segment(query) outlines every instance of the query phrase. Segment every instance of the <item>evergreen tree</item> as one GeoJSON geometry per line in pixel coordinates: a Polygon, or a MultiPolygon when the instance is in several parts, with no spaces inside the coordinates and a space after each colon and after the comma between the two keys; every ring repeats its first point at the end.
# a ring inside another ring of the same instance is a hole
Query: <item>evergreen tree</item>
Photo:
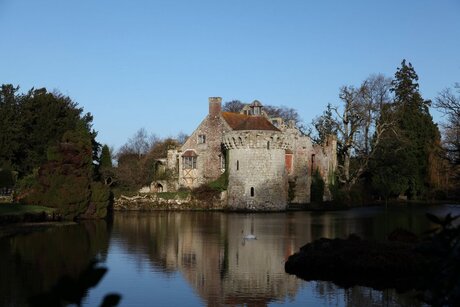
{"type": "Polygon", "coordinates": [[[112,163],[112,158],[110,150],[108,146],[105,144],[102,148],[100,158],[99,160],[98,171],[100,178],[106,185],[110,185],[113,184],[114,180],[114,169],[112,163]]]}
{"type": "Polygon", "coordinates": [[[46,152],[49,147],[58,144],[66,131],[73,130],[80,125],[90,133],[92,148],[92,158],[94,162],[97,158],[97,154],[100,146],[95,139],[97,134],[92,128],[93,116],[89,113],[83,114],[83,109],[78,107],[77,103],[73,101],[68,97],[56,92],[50,93],[45,88],[39,89],[32,89],[25,94],[18,94],[19,88],[9,84],[1,86],[0,95],[0,165],[10,166],[13,170],[18,171],[20,177],[27,175],[47,161],[46,152]]]}
{"type": "Polygon", "coordinates": [[[109,147],[106,145],[105,144],[102,148],[101,152],[100,163],[100,167],[101,169],[108,168],[112,168],[112,159],[109,147]]]}
{"type": "Polygon", "coordinates": [[[431,163],[439,150],[440,133],[429,112],[430,101],[423,99],[419,91],[418,77],[412,65],[403,60],[395,75],[391,90],[395,96],[392,110],[396,118],[396,125],[394,130],[387,132],[382,142],[382,146],[374,160],[373,181],[374,187],[378,190],[382,190],[382,185],[390,186],[388,182],[384,184],[382,180],[391,181],[398,184],[392,184],[391,192],[395,194],[403,193],[412,198],[420,196],[430,188],[434,186],[429,172],[431,163]],[[400,191],[396,191],[395,187],[399,187],[400,191]],[[388,168],[393,169],[390,173],[388,168]],[[395,163],[398,167],[394,168],[395,163]]]}
{"type": "Polygon", "coordinates": [[[17,166],[16,155],[20,148],[21,144],[21,119],[19,105],[20,96],[17,93],[20,87],[15,87],[11,84],[1,85],[0,94],[0,168],[14,168],[17,166]]]}
{"type": "Polygon", "coordinates": [[[316,118],[312,121],[312,125],[315,127],[317,134],[313,139],[318,144],[323,144],[328,136],[333,135],[337,135],[337,127],[338,125],[336,120],[333,115],[333,106],[329,103],[326,108],[322,115],[316,118]]]}
{"type": "Polygon", "coordinates": [[[29,187],[21,191],[24,196],[20,201],[32,205],[38,205],[56,208],[58,213],[66,219],[72,220],[76,218],[102,218],[106,217],[110,199],[110,189],[99,182],[93,182],[92,146],[91,141],[92,137],[84,125],[80,124],[74,130],[70,130],[64,133],[61,141],[56,145],[49,147],[47,151],[47,162],[41,166],[38,173],[29,187]]]}

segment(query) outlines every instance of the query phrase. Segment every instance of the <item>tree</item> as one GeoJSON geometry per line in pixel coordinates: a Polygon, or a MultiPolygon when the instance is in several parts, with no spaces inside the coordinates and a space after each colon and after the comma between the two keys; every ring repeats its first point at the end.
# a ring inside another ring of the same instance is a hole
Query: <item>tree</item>
{"type": "Polygon", "coordinates": [[[110,199],[110,192],[108,188],[100,183],[93,181],[93,174],[91,133],[87,131],[86,127],[81,124],[74,130],[69,130],[64,134],[60,143],[56,145],[50,146],[47,151],[47,157],[48,161],[41,166],[38,173],[30,186],[21,191],[22,197],[22,202],[33,205],[39,205],[56,208],[58,213],[66,219],[72,220],[79,217],[92,218],[104,218],[107,214],[107,209],[110,199]]]}
{"type": "Polygon", "coordinates": [[[118,165],[115,171],[116,175],[117,184],[122,187],[129,190],[137,190],[143,186],[150,184],[155,178],[155,163],[157,159],[166,158],[168,149],[177,148],[181,143],[177,140],[172,138],[162,139],[159,138],[153,134],[149,137],[145,129],[142,128],[120,149],[117,155],[118,161],[118,165]]]}
{"type": "Polygon", "coordinates": [[[4,167],[15,168],[16,164],[16,155],[19,151],[21,146],[21,119],[19,106],[19,102],[21,98],[19,94],[17,94],[19,87],[15,87],[11,84],[1,85],[0,94],[0,168],[4,167]]]}
{"type": "Polygon", "coordinates": [[[444,130],[444,142],[450,162],[455,165],[460,165],[460,83],[456,83],[453,88],[457,91],[457,96],[453,93],[453,89],[448,88],[441,91],[435,100],[434,107],[441,111],[447,118],[443,126],[444,130]]]}
{"type": "Polygon", "coordinates": [[[316,136],[312,136],[313,141],[318,144],[323,144],[326,140],[328,135],[337,135],[337,124],[336,120],[333,115],[333,111],[334,109],[329,102],[325,110],[322,115],[312,120],[312,125],[316,130],[316,136]]]}
{"type": "Polygon", "coordinates": [[[245,105],[244,103],[239,100],[230,100],[232,101],[225,102],[223,106],[222,111],[227,112],[239,113],[245,105]]]}
{"type": "Polygon", "coordinates": [[[277,117],[282,118],[285,123],[289,123],[291,121],[295,123],[296,125],[300,125],[301,121],[302,121],[300,116],[297,111],[295,109],[284,106],[275,106],[267,105],[263,107],[264,112],[270,117],[277,117]]]}
{"type": "Polygon", "coordinates": [[[77,103],[73,101],[68,97],[56,92],[50,93],[45,88],[39,89],[31,89],[25,94],[18,94],[18,88],[11,85],[3,85],[0,94],[0,142],[0,163],[10,164],[14,170],[18,171],[20,177],[29,174],[35,169],[47,161],[46,154],[48,148],[59,143],[65,132],[76,129],[80,125],[90,133],[92,146],[92,156],[95,161],[99,150],[99,145],[96,141],[97,134],[92,128],[93,116],[89,113],[83,114],[83,109],[78,107],[77,103]]]}
{"type": "Polygon", "coordinates": [[[314,120],[313,124],[317,132],[316,142],[323,143],[328,134],[337,134],[338,150],[338,171],[337,176],[344,189],[348,191],[352,188],[369,168],[369,162],[375,153],[380,143],[383,133],[393,127],[394,121],[390,115],[390,112],[384,111],[390,109],[389,88],[390,81],[382,75],[370,75],[359,87],[349,86],[344,86],[340,89],[339,96],[342,102],[342,107],[333,107],[329,104],[323,115],[314,120]]]}
{"type": "MultiPolygon", "coordinates": [[[[429,113],[430,101],[423,99],[419,92],[418,77],[412,65],[403,60],[395,75],[391,85],[391,90],[395,95],[392,109],[389,113],[395,118],[395,129],[385,131],[382,140],[382,149],[375,158],[375,171],[391,163],[391,155],[397,155],[399,167],[393,178],[387,176],[386,180],[401,182],[405,181],[407,185],[399,185],[405,189],[396,194],[404,193],[411,198],[419,197],[425,192],[434,187],[436,174],[432,172],[435,168],[431,166],[438,164],[437,160],[441,157],[439,143],[440,137],[439,132],[429,113]]],[[[373,185],[377,190],[381,182],[374,181],[373,185]]]]}
{"type": "Polygon", "coordinates": [[[100,175],[100,179],[107,185],[111,185],[115,182],[114,176],[115,178],[114,169],[112,163],[112,159],[111,152],[108,146],[105,144],[102,148],[101,153],[99,160],[98,170],[100,175]]]}

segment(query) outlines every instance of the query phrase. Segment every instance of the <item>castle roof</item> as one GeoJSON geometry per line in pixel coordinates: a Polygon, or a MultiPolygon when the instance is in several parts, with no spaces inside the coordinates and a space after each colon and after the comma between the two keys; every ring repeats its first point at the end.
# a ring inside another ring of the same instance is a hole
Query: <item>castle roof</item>
{"type": "Polygon", "coordinates": [[[254,116],[236,113],[228,112],[221,112],[222,116],[229,125],[233,130],[262,130],[281,131],[273,125],[266,117],[262,116],[254,116]]]}

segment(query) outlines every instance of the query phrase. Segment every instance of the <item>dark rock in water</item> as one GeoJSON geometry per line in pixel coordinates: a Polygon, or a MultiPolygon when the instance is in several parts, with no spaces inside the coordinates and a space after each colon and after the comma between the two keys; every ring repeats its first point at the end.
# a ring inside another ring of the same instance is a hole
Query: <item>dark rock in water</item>
{"type": "Polygon", "coordinates": [[[407,230],[401,228],[397,228],[388,235],[387,238],[390,241],[394,241],[410,243],[417,243],[419,240],[418,236],[411,232],[407,230]]]}
{"type": "Polygon", "coordinates": [[[345,288],[357,285],[368,286],[376,289],[393,288],[402,291],[413,289],[421,289],[425,288],[423,276],[429,273],[428,269],[433,259],[418,251],[415,243],[411,243],[396,241],[382,241],[384,242],[361,240],[357,235],[352,235],[347,239],[319,239],[302,247],[299,252],[291,256],[285,264],[285,271],[307,280],[322,280],[331,281],[345,288]]]}

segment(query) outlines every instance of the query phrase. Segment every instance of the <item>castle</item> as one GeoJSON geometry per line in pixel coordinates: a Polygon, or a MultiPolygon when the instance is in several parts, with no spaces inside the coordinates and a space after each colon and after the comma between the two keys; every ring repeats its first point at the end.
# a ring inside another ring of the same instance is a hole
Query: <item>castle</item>
{"type": "Polygon", "coordinates": [[[300,132],[293,122],[286,123],[280,118],[271,118],[264,112],[262,104],[257,100],[243,108],[240,113],[222,112],[222,98],[212,96],[209,100],[209,113],[187,140],[180,148],[168,150],[167,157],[158,161],[157,167],[168,170],[173,177],[168,180],[158,180],[152,183],[151,191],[174,191],[181,187],[194,188],[217,179],[227,171],[228,183],[226,198],[228,208],[236,210],[259,210],[274,211],[285,210],[288,203],[303,204],[310,202],[310,190],[313,174],[318,171],[325,183],[324,200],[331,198],[328,186],[334,179],[334,173],[337,166],[336,139],[332,136],[328,138],[325,144],[315,145],[310,138],[300,132]]]}

